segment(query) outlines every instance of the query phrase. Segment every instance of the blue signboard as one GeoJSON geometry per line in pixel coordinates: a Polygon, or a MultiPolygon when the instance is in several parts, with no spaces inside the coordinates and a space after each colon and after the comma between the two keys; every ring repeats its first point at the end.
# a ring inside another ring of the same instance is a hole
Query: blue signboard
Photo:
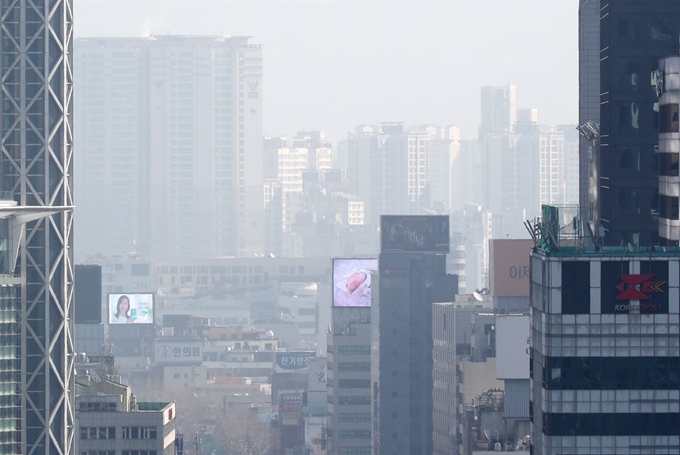
{"type": "Polygon", "coordinates": [[[315,356],[315,352],[305,351],[299,351],[297,352],[276,352],[275,361],[275,373],[304,373],[308,371],[308,366],[309,358],[315,356]]]}

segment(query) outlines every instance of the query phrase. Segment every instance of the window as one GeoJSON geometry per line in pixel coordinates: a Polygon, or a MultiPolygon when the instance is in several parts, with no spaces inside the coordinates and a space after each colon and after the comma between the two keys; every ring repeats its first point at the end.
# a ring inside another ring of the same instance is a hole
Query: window
{"type": "Polygon", "coordinates": [[[371,430],[338,430],[338,439],[371,439],[371,430]]]}
{"type": "Polygon", "coordinates": [[[667,104],[659,106],[659,117],[660,115],[659,132],[662,133],[667,133],[680,132],[680,128],[679,109],[680,105],[676,103],[674,104],[667,104]]]}
{"type": "Polygon", "coordinates": [[[115,455],[115,450],[107,450],[109,451],[103,450],[91,450],[89,451],[81,451],[80,454],[83,455],[115,455]]]}
{"type": "Polygon", "coordinates": [[[122,427],[122,439],[157,439],[157,427],[122,427]]]}
{"type": "Polygon", "coordinates": [[[86,402],[84,403],[79,403],[79,410],[84,411],[95,411],[99,412],[104,411],[116,411],[117,407],[116,403],[96,402],[86,402]]]}
{"type": "Polygon", "coordinates": [[[338,422],[369,422],[371,419],[371,413],[340,413],[338,417],[338,422]]]}
{"type": "Polygon", "coordinates": [[[369,396],[342,396],[338,398],[339,405],[371,405],[371,400],[369,396]]]}
{"type": "Polygon", "coordinates": [[[134,276],[149,276],[150,274],[150,266],[147,262],[147,264],[132,264],[131,267],[131,275],[134,276]]]}
{"type": "Polygon", "coordinates": [[[545,388],[552,390],[671,390],[677,390],[680,383],[680,362],[677,358],[641,357],[599,357],[595,358],[585,357],[551,357],[547,359],[545,370],[549,373],[545,377],[545,388]]]}
{"type": "Polygon", "coordinates": [[[339,455],[371,455],[372,451],[372,447],[339,447],[339,455]]]}
{"type": "Polygon", "coordinates": [[[660,217],[665,219],[676,220],[680,219],[679,206],[679,198],[677,197],[662,195],[659,196],[660,210],[660,217]]]}
{"type": "Polygon", "coordinates": [[[619,110],[618,125],[621,130],[629,132],[635,132],[639,131],[640,125],[640,108],[639,103],[635,102],[626,103],[619,106],[619,110]]]}
{"type": "Polygon", "coordinates": [[[640,147],[634,147],[626,146],[621,148],[619,160],[619,169],[623,171],[640,171],[640,147]]]}
{"type": "Polygon", "coordinates": [[[562,290],[562,314],[590,314],[590,288],[588,284],[590,281],[590,263],[581,261],[565,261],[562,265],[562,283],[573,283],[573,286],[565,286],[562,290]]]}
{"type": "Polygon", "coordinates": [[[637,206],[637,190],[629,188],[620,188],[618,191],[618,207],[621,213],[632,214],[635,210],[637,206]]]}
{"type": "Polygon", "coordinates": [[[339,371],[370,371],[371,367],[371,362],[339,362],[339,371]]]}
{"type": "Polygon", "coordinates": [[[629,59],[619,63],[619,84],[624,88],[632,90],[639,90],[641,79],[641,64],[636,60],[629,59]]]}
{"type": "Polygon", "coordinates": [[[626,41],[637,41],[641,39],[641,31],[640,24],[641,18],[637,16],[633,15],[620,15],[618,18],[618,35],[621,40],[626,41]]]}
{"type": "Polygon", "coordinates": [[[83,440],[111,439],[116,439],[116,427],[80,427],[80,439],[83,440]]]}
{"type": "Polygon", "coordinates": [[[357,346],[339,346],[339,354],[363,354],[370,355],[371,351],[370,345],[359,345],[357,346]]]}
{"type": "Polygon", "coordinates": [[[679,159],[680,155],[676,153],[659,153],[659,175],[664,176],[679,176],[679,159]]]}
{"type": "Polygon", "coordinates": [[[656,17],[651,19],[650,36],[654,41],[670,42],[674,36],[677,36],[677,31],[674,31],[674,23],[671,17],[656,17]]]}
{"type": "Polygon", "coordinates": [[[354,379],[341,379],[337,382],[339,382],[339,388],[370,388],[370,380],[354,379]]]}
{"type": "Polygon", "coordinates": [[[121,455],[157,455],[157,451],[155,450],[123,450],[121,455]]]}

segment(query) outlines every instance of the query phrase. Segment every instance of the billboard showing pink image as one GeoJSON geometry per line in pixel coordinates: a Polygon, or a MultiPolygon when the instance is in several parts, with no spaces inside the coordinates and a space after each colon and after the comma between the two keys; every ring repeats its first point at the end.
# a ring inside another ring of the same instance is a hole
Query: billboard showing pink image
{"type": "Polygon", "coordinates": [[[371,290],[372,278],[378,271],[378,259],[334,259],[333,264],[333,306],[338,307],[371,307],[371,290]]]}

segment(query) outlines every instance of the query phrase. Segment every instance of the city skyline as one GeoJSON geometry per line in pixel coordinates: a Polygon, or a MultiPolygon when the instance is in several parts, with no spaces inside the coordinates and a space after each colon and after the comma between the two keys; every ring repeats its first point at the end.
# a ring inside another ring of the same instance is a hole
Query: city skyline
{"type": "Polygon", "coordinates": [[[577,0],[553,2],[526,1],[513,3],[493,1],[419,2],[395,2],[387,9],[384,2],[325,2],[321,5],[303,1],[261,3],[193,1],[190,8],[204,12],[200,23],[187,21],[185,1],[158,2],[149,0],[132,2],[104,1],[80,0],[78,7],[79,25],[75,36],[82,37],[205,34],[254,36],[253,42],[263,46],[266,76],[263,81],[264,103],[264,134],[275,136],[314,129],[326,131],[330,139],[342,139],[356,124],[380,121],[403,121],[407,123],[453,124],[460,127],[462,139],[476,138],[480,113],[477,91],[483,85],[515,85],[519,88],[520,108],[539,108],[542,122],[551,125],[576,123],[578,105],[577,0]],[[334,109],[318,109],[320,99],[334,109]],[[99,24],[100,16],[108,17],[107,23],[99,24]],[[381,34],[371,32],[379,23],[381,34]],[[460,71],[460,62],[467,70],[460,71]]]}

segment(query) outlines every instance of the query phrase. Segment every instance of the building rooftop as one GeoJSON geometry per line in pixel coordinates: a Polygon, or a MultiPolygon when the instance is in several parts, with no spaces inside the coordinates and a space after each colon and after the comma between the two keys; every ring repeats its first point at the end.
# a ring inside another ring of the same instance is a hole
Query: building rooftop
{"type": "Polygon", "coordinates": [[[591,225],[582,221],[579,206],[559,206],[543,205],[541,217],[535,220],[525,222],[525,226],[534,242],[533,253],[547,257],[622,258],[650,258],[680,257],[680,247],[672,246],[639,246],[638,238],[634,236],[631,242],[626,245],[616,246],[603,246],[603,240],[607,234],[605,229],[601,228],[597,230],[591,225]]]}
{"type": "Polygon", "coordinates": [[[616,257],[627,258],[647,258],[680,257],[680,247],[641,247],[627,246],[609,247],[605,246],[597,248],[590,246],[561,246],[548,248],[538,245],[531,250],[535,253],[547,257],[576,257],[595,258],[599,257],[608,258],[616,257]]]}
{"type": "Polygon", "coordinates": [[[167,402],[137,402],[137,412],[157,412],[161,411],[165,409],[173,403],[167,402]]]}

